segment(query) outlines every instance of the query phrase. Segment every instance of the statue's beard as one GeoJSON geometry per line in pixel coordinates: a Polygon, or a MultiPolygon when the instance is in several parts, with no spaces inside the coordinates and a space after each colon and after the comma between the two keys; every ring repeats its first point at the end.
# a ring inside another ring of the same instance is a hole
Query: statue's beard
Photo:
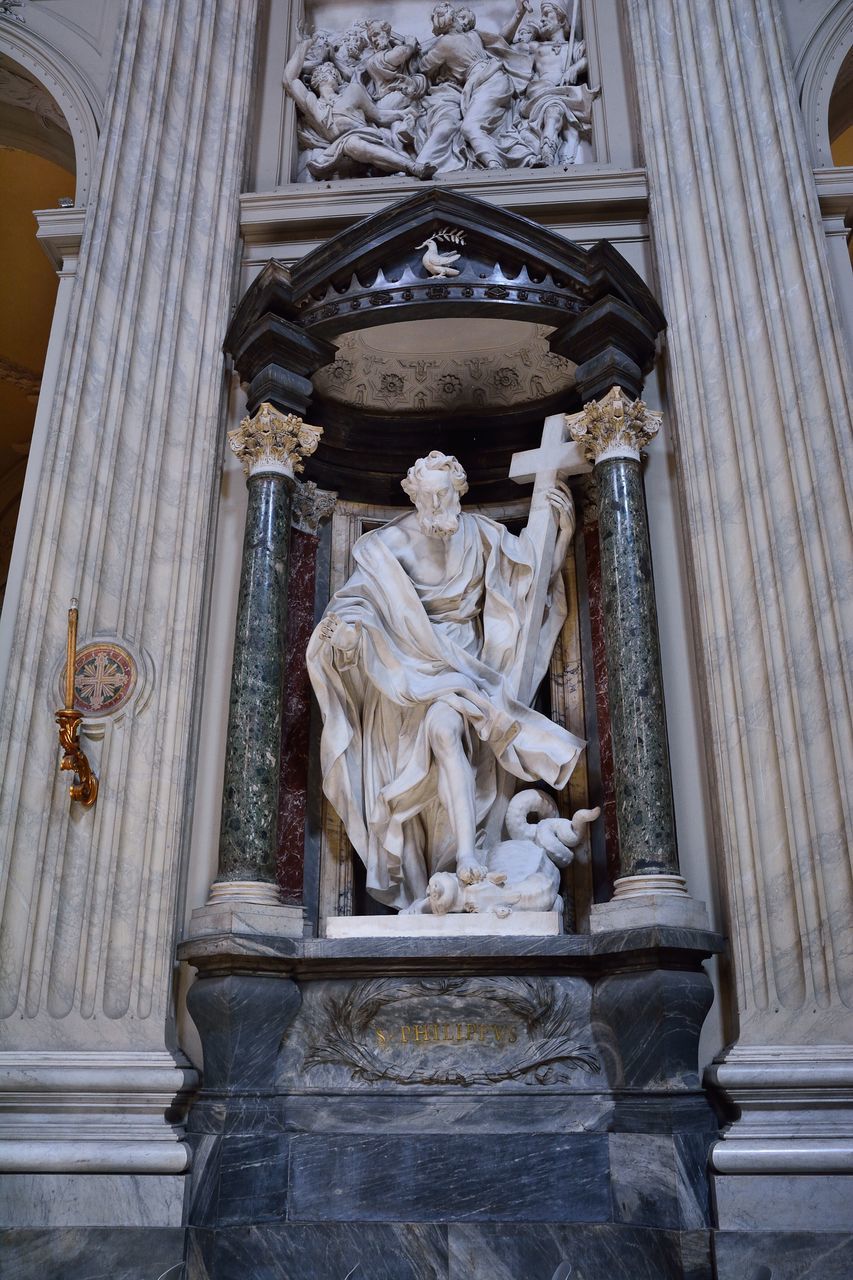
{"type": "Polygon", "coordinates": [[[435,513],[419,511],[418,516],[419,527],[424,534],[446,539],[450,538],[459,526],[459,509],[435,513]]]}

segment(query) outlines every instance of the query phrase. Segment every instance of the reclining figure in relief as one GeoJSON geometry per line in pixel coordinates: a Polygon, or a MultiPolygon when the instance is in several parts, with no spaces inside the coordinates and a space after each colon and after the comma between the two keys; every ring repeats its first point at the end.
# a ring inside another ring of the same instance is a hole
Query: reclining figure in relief
{"type": "Polygon", "coordinates": [[[598,92],[587,85],[588,60],[574,5],[571,19],[563,4],[544,1],[535,17],[530,0],[515,0],[515,12],[499,32],[479,28],[474,8],[441,0],[431,11],[432,38],[421,45],[415,37],[396,34],[386,20],[358,20],[343,32],[318,31],[303,39],[286,65],[283,85],[298,106],[299,180],[399,173],[422,177],[455,170],[568,165],[591,161],[591,113],[598,92]],[[335,79],[323,66],[334,68],[335,79]]]}
{"type": "Polygon", "coordinates": [[[310,153],[307,162],[307,170],[314,179],[339,175],[350,162],[382,171],[401,172],[420,178],[429,176],[435,170],[413,158],[409,158],[400,148],[401,134],[393,129],[405,121],[405,113],[401,110],[374,102],[361,83],[355,80],[344,83],[341,72],[334,61],[320,61],[311,74],[309,88],[300,77],[311,41],[305,39],[299,43],[285,70],[285,86],[301,111],[299,134],[300,145],[310,153]]]}
{"type": "MultiPolygon", "coordinates": [[[[402,486],[416,508],[363,536],[353,546],[354,573],[333,597],[306,650],[308,669],[323,717],[321,753],[324,790],[367,870],[367,889],[375,899],[401,911],[549,910],[559,905],[559,867],[567,864],[591,813],[576,814],[576,825],[555,817],[543,792],[523,793],[509,817],[510,841],[487,838],[486,821],[507,778],[564,788],[585,743],[514,696],[511,688],[537,571],[536,556],[525,529],[518,537],[484,515],[461,511],[460,497],[467,489],[466,473],[455,458],[436,451],[411,466],[402,486]],[[542,818],[534,829],[525,819],[533,810],[542,818]]],[[[550,600],[536,646],[534,688],[544,678],[566,611],[561,570],[574,529],[574,508],[568,489],[562,483],[547,492],[558,528],[550,574],[550,600]]]]}

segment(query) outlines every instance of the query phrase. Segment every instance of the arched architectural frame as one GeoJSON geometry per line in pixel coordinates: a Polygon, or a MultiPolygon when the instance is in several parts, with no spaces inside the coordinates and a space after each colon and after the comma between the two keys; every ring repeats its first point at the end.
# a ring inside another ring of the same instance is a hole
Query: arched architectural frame
{"type": "Polygon", "coordinates": [[[93,93],[77,69],[45,41],[21,24],[8,22],[0,25],[0,50],[24,68],[42,84],[55,99],[68,123],[74,144],[76,168],[75,204],[80,207],[87,203],[93,177],[98,143],[98,126],[93,93]]]}
{"type": "Polygon", "coordinates": [[[10,655],[26,553],[32,530],[36,497],[47,442],[58,371],[65,341],[81,236],[83,216],[81,210],[89,198],[95,169],[98,141],[97,97],[74,65],[47,42],[18,22],[0,23],[0,50],[40,82],[55,100],[67,120],[74,145],[76,172],[75,208],[52,211],[50,228],[39,228],[38,236],[58,270],[59,282],[16,531],[0,628],[0,681],[5,677],[10,655]]]}
{"type": "Polygon", "coordinates": [[[808,139],[812,162],[815,167],[828,168],[833,166],[828,123],[830,99],[841,66],[848,51],[853,45],[853,10],[847,0],[837,1],[816,27],[806,42],[795,64],[794,71],[808,139]]]}

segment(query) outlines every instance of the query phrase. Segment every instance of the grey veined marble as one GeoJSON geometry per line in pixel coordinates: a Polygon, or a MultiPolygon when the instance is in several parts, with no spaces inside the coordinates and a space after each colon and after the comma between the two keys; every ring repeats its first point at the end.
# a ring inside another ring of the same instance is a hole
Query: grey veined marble
{"type": "Polygon", "coordinates": [[[614,456],[595,465],[604,610],[607,619],[606,650],[610,712],[612,728],[622,875],[677,874],[678,870],[651,559],[640,462],[632,458],[614,456]]]}
{"type": "Polygon", "coordinates": [[[274,880],[283,667],[283,652],[292,480],[280,474],[264,472],[249,477],[247,510],[234,651],[219,855],[219,880],[274,880]]]}

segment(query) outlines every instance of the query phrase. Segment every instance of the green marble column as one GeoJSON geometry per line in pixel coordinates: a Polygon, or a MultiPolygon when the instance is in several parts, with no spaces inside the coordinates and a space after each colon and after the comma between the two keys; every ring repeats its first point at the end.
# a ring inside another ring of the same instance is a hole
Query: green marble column
{"type": "Polygon", "coordinates": [[[233,661],[220,836],[218,878],[211,891],[211,901],[237,900],[241,902],[278,903],[279,897],[275,875],[288,557],[295,472],[302,469],[301,458],[315,451],[321,432],[292,414],[285,415],[264,403],[253,418],[246,418],[228,438],[232,449],[241,458],[247,475],[248,499],[233,661]]]}
{"type": "MultiPolygon", "coordinates": [[[[659,430],[660,415],[647,410],[641,400],[630,402],[616,386],[601,401],[591,403],[568,420],[569,433],[594,464],[596,480],[608,690],[613,746],[621,877],[679,877],[667,740],[657,623],[640,457],[640,450],[659,430]]],[[[673,882],[668,889],[681,888],[673,882]]]]}

